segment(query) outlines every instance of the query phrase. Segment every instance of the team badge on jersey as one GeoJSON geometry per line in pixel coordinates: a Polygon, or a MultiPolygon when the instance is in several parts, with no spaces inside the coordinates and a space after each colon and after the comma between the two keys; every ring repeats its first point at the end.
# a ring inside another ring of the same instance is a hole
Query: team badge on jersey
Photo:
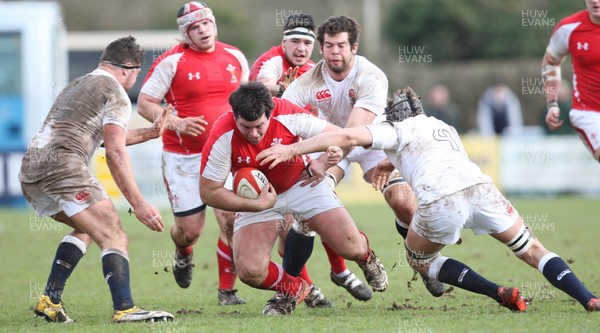
{"type": "Polygon", "coordinates": [[[348,97],[350,98],[351,105],[354,106],[356,102],[356,94],[354,90],[355,89],[350,89],[348,93],[348,97]]]}
{"type": "Polygon", "coordinates": [[[229,64],[226,69],[228,71],[231,73],[231,78],[230,82],[233,83],[239,82],[238,81],[237,76],[235,74],[236,66],[229,64]]]}

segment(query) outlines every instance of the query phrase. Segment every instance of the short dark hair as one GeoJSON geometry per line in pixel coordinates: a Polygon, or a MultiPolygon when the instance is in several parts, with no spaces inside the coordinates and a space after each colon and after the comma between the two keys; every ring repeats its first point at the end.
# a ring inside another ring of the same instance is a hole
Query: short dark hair
{"type": "Polygon", "coordinates": [[[121,64],[131,63],[137,65],[142,65],[144,60],[144,52],[133,36],[129,36],[120,38],[112,42],[105,48],[101,57],[102,62],[121,64]]]}
{"type": "Polygon", "coordinates": [[[229,101],[236,119],[240,117],[248,121],[254,121],[260,118],[263,114],[268,118],[270,118],[272,111],[275,106],[269,89],[261,82],[256,81],[242,84],[229,96],[229,101]]]}
{"type": "Polygon", "coordinates": [[[310,15],[301,13],[300,14],[296,14],[288,16],[286,22],[284,26],[284,31],[293,29],[299,27],[303,27],[313,31],[315,30],[314,18],[310,15]]]}
{"type": "Polygon", "coordinates": [[[349,17],[343,16],[335,16],[329,18],[321,24],[318,28],[317,34],[317,38],[321,46],[324,42],[324,34],[335,35],[343,32],[347,32],[350,45],[354,45],[358,43],[360,32],[360,27],[357,21],[349,17]]]}

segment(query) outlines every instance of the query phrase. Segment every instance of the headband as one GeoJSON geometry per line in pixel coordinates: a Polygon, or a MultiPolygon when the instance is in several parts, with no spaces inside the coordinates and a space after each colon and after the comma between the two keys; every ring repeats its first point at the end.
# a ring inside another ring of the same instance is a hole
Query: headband
{"type": "Polygon", "coordinates": [[[284,31],[283,36],[283,40],[291,39],[296,38],[306,39],[310,40],[314,42],[315,38],[315,36],[314,32],[306,28],[302,27],[297,27],[292,29],[284,31]]]}

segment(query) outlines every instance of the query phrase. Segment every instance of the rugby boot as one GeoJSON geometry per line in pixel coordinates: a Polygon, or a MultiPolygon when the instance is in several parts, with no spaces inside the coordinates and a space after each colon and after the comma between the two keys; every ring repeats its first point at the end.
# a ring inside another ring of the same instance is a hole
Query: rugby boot
{"type": "Polygon", "coordinates": [[[518,288],[498,287],[498,295],[502,300],[499,304],[515,312],[522,312],[526,311],[527,306],[526,302],[522,296],[521,297],[521,293],[518,288]]]}
{"type": "Polygon", "coordinates": [[[331,281],[338,286],[345,288],[355,299],[362,301],[367,301],[372,298],[372,292],[366,284],[358,278],[352,273],[351,273],[345,277],[337,277],[332,271],[330,274],[331,281]]]}
{"type": "Polygon", "coordinates": [[[244,299],[240,298],[237,294],[237,289],[225,290],[227,289],[218,289],[218,303],[223,306],[234,305],[244,304],[246,303],[244,299]]]}
{"type": "Polygon", "coordinates": [[[41,295],[35,308],[34,309],[34,313],[35,317],[41,317],[49,322],[66,323],[73,323],[74,321],[67,315],[62,303],[56,304],[52,303],[49,297],[45,295],[41,295]]]}
{"type": "Polygon", "coordinates": [[[135,307],[125,310],[118,310],[114,312],[112,319],[112,323],[135,322],[140,322],[138,321],[149,322],[171,321],[174,319],[173,315],[167,312],[163,311],[149,311],[133,306],[135,307]]]}
{"type": "Polygon", "coordinates": [[[192,278],[192,272],[194,267],[193,258],[193,253],[187,256],[182,256],[176,249],[173,262],[173,273],[176,283],[182,288],[187,288],[190,286],[192,278]]]}

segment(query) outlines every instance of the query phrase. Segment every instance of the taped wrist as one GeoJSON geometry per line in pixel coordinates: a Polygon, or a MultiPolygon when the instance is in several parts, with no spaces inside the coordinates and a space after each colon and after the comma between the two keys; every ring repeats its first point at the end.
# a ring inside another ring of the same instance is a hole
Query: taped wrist
{"type": "Polygon", "coordinates": [[[547,102],[547,108],[550,109],[552,107],[558,107],[558,104],[556,100],[552,100],[547,102]]]}
{"type": "Polygon", "coordinates": [[[556,81],[556,80],[560,81],[561,77],[561,70],[560,66],[548,65],[544,65],[543,64],[541,73],[543,78],[547,81],[556,81]]]}
{"type": "Polygon", "coordinates": [[[326,172],[325,175],[325,179],[329,186],[334,190],[338,183],[336,177],[332,174],[328,172],[326,172]]]}

